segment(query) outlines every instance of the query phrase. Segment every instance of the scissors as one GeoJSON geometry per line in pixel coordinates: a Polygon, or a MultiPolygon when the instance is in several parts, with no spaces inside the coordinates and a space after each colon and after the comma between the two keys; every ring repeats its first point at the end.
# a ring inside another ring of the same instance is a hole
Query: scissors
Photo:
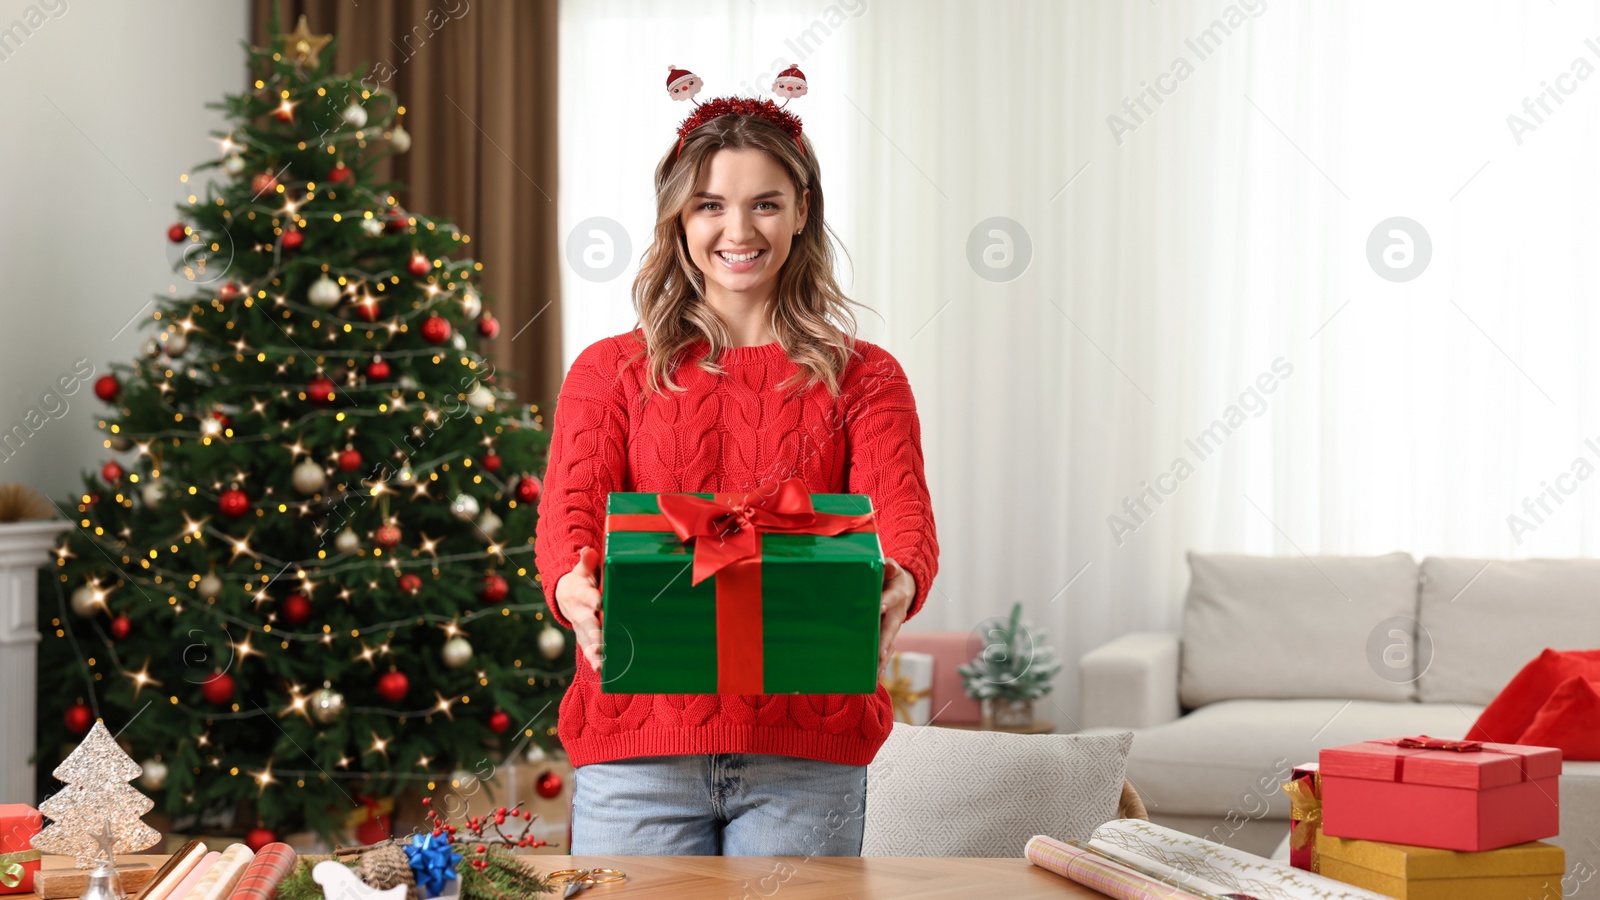
{"type": "Polygon", "coordinates": [[[567,884],[567,886],[561,897],[569,898],[594,885],[611,883],[623,881],[626,876],[622,870],[611,868],[596,868],[592,869],[568,869],[551,872],[547,877],[551,882],[567,884]]]}

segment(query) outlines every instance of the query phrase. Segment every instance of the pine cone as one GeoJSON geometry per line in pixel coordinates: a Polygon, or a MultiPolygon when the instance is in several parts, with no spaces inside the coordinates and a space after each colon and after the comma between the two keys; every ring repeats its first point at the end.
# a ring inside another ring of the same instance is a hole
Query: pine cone
{"type": "Polygon", "coordinates": [[[408,900],[422,900],[420,892],[416,886],[415,877],[406,855],[400,845],[390,842],[362,853],[357,874],[362,882],[376,890],[385,890],[398,885],[408,885],[408,900]]]}

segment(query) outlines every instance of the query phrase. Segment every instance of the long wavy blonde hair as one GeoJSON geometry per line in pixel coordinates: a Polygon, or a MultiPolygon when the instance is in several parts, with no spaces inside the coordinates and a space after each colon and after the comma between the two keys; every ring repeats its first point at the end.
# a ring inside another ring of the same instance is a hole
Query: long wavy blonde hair
{"type": "Polygon", "coordinates": [[[656,168],[655,181],[658,214],[652,241],[642,258],[632,289],[633,304],[644,336],[648,390],[686,390],[671,379],[681,352],[703,338],[711,346],[697,367],[720,375],[719,354],[732,343],[728,329],[703,296],[703,275],[690,256],[679,218],[691,201],[694,186],[718,150],[752,148],[766,152],[785,169],[795,188],[796,200],[809,189],[807,219],[778,275],[778,281],[767,320],[786,356],[800,368],[796,377],[779,385],[779,389],[803,383],[803,391],[824,383],[832,397],[839,395],[839,381],[854,350],[857,321],[850,307],[863,305],[845,296],[834,277],[833,231],[826,226],[820,171],[812,145],[803,134],[804,154],[793,138],[773,124],[757,117],[728,113],[692,130],[679,153],[677,139],[656,168]]]}

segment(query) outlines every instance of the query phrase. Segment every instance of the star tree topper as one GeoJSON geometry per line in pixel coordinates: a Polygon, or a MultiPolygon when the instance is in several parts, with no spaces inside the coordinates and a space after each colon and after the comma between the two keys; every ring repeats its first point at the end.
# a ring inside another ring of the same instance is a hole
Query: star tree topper
{"type": "Polygon", "coordinates": [[[283,36],[285,56],[298,64],[315,66],[319,65],[320,53],[332,39],[332,35],[313,35],[310,31],[306,15],[302,14],[294,31],[283,36]]]}

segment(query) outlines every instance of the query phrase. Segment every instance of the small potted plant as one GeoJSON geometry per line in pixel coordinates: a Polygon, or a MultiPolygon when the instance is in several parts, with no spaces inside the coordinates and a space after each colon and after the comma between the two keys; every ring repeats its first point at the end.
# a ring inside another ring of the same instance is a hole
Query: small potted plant
{"type": "Polygon", "coordinates": [[[1008,620],[992,620],[981,627],[987,645],[972,661],[957,668],[964,680],[966,694],[982,702],[985,729],[1025,729],[1033,725],[1033,700],[1052,691],[1051,681],[1061,668],[1052,648],[1044,643],[1045,633],[1031,630],[1021,619],[1022,605],[1019,601],[1013,606],[1008,620]]]}

